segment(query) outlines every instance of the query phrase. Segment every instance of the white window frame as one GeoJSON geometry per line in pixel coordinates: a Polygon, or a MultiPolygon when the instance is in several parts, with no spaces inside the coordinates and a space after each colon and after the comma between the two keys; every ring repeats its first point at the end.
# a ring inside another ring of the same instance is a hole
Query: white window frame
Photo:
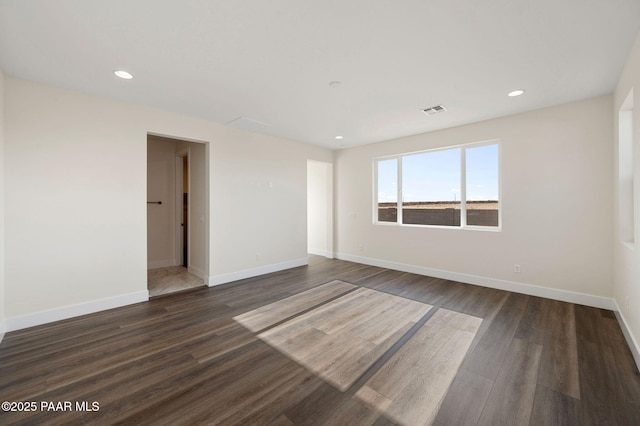
{"type": "Polygon", "coordinates": [[[374,225],[447,229],[458,230],[475,230],[495,232],[500,232],[502,228],[502,166],[501,141],[497,139],[478,142],[442,147],[426,150],[410,152],[387,156],[373,158],[373,221],[374,225]],[[403,157],[418,154],[449,150],[460,149],[460,171],[461,175],[460,200],[460,226],[427,225],[417,224],[403,224],[402,209],[402,161],[403,157]],[[498,149],[498,226],[489,226],[467,225],[466,205],[467,199],[466,195],[467,191],[466,172],[466,149],[474,148],[490,145],[497,145],[498,149]],[[396,159],[397,163],[397,222],[378,221],[378,162],[391,159],[396,159]]]}

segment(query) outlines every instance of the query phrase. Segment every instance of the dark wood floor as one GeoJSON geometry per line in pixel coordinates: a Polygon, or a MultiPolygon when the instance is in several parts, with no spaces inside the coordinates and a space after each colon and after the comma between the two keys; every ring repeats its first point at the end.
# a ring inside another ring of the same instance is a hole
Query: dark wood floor
{"type": "Polygon", "coordinates": [[[613,312],[325,258],[312,257],[310,265],[222,286],[159,297],[148,302],[6,334],[0,346],[0,401],[34,401],[39,405],[37,411],[17,413],[0,412],[0,424],[224,424],[385,425],[394,423],[381,412],[372,411],[355,397],[358,388],[417,333],[415,326],[348,389],[340,391],[262,341],[232,317],[334,280],[338,280],[432,305],[432,313],[442,308],[484,319],[441,405],[434,424],[467,425],[640,425],[640,377],[613,312]],[[74,403],[72,411],[42,411],[41,401],[74,403]],[[75,402],[99,402],[99,411],[76,411],[75,402]]]}

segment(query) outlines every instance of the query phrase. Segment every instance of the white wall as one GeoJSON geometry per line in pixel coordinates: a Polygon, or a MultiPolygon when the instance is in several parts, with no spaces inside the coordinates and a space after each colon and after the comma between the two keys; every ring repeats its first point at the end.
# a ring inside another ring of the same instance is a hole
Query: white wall
{"type": "Polygon", "coordinates": [[[638,365],[640,365],[640,347],[638,343],[640,339],[640,277],[637,272],[640,264],[640,252],[637,246],[640,241],[640,97],[640,34],[636,40],[625,67],[614,92],[614,100],[612,110],[615,126],[614,134],[615,140],[615,159],[618,159],[618,114],[623,103],[632,89],[634,95],[633,124],[634,180],[634,197],[635,205],[634,212],[635,248],[621,242],[618,231],[619,226],[618,203],[617,197],[619,192],[618,183],[618,165],[616,160],[616,166],[612,174],[616,198],[612,201],[615,214],[613,248],[615,262],[614,267],[614,295],[620,317],[623,321],[625,331],[638,365]]]}
{"type": "Polygon", "coordinates": [[[308,253],[318,255],[329,257],[333,257],[332,239],[333,229],[333,210],[332,206],[333,186],[332,177],[333,169],[332,164],[328,163],[308,160],[307,187],[308,200],[307,209],[308,253]]]}
{"type": "Polygon", "coordinates": [[[210,145],[210,179],[211,243],[210,266],[215,275],[209,284],[215,284],[248,276],[254,273],[270,271],[269,265],[290,265],[299,264],[307,260],[307,202],[306,191],[307,160],[332,161],[332,151],[276,138],[227,129],[227,143],[210,145]]]}
{"type": "Polygon", "coordinates": [[[611,244],[613,219],[611,209],[612,141],[611,96],[598,98],[458,127],[336,152],[337,252],[341,258],[393,267],[479,284],[596,305],[611,305],[612,290],[611,286],[612,264],[611,244]],[[372,164],[375,157],[488,140],[501,139],[502,181],[502,232],[373,225],[373,187],[372,164]],[[514,264],[521,264],[521,274],[514,273],[514,264]]]}
{"type": "Polygon", "coordinates": [[[147,201],[154,202],[161,200],[162,204],[147,204],[147,256],[149,269],[171,266],[176,265],[176,210],[175,204],[176,192],[176,141],[150,136],[149,135],[147,153],[147,201]]]}
{"type": "Polygon", "coordinates": [[[1,342],[5,332],[5,243],[4,212],[5,208],[4,199],[5,196],[4,181],[5,168],[4,163],[4,78],[4,73],[0,70],[0,340],[1,342]]]}
{"type": "Polygon", "coordinates": [[[13,78],[5,78],[6,241],[6,299],[8,328],[15,329],[72,315],[146,299],[146,159],[147,133],[209,143],[210,232],[209,283],[214,284],[306,262],[306,159],[332,161],[331,151],[278,138],[248,133],[209,122],[107,100],[13,78]]]}

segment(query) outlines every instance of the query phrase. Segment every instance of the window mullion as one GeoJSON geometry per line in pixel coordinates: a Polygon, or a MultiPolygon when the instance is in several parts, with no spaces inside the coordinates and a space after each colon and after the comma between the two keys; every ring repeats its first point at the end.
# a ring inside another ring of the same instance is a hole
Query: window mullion
{"type": "Polygon", "coordinates": [[[460,225],[463,229],[467,226],[466,203],[467,196],[466,195],[466,149],[462,147],[461,152],[461,173],[460,206],[460,214],[461,216],[460,221],[460,225]]]}
{"type": "Polygon", "coordinates": [[[397,170],[398,174],[397,179],[397,224],[403,224],[402,205],[403,201],[402,178],[402,160],[403,156],[399,156],[397,159],[397,170]]]}
{"type": "Polygon", "coordinates": [[[379,195],[379,166],[380,160],[374,160],[373,169],[373,181],[374,199],[372,216],[374,219],[374,224],[379,223],[379,202],[380,204],[379,195]]]}

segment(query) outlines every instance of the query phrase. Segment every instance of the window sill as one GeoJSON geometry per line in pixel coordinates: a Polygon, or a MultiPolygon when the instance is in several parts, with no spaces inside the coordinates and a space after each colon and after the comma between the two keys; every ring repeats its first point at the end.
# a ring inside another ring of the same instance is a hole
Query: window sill
{"type": "Polygon", "coordinates": [[[501,232],[503,228],[499,227],[493,227],[471,226],[453,226],[431,225],[407,224],[401,224],[394,222],[375,222],[372,224],[377,225],[395,227],[419,228],[426,229],[437,229],[460,230],[478,231],[491,232],[501,232]]]}

